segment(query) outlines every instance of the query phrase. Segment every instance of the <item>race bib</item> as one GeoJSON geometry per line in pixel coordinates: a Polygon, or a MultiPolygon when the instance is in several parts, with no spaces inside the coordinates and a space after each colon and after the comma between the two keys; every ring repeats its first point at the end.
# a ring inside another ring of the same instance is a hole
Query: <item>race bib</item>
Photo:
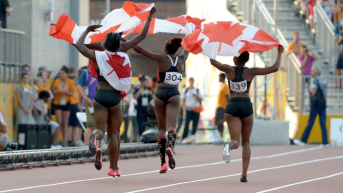
{"type": "Polygon", "coordinates": [[[85,87],[84,89],[85,95],[87,95],[88,97],[89,93],[89,87],[85,87]]]}
{"type": "Polygon", "coordinates": [[[248,87],[247,89],[247,82],[245,79],[244,81],[238,82],[234,82],[230,81],[230,90],[234,92],[241,93],[247,91],[248,87]]]}
{"type": "Polygon", "coordinates": [[[89,112],[90,114],[94,114],[94,108],[92,107],[88,107],[89,112]]]}
{"type": "Polygon", "coordinates": [[[60,105],[63,106],[67,105],[66,104],[66,98],[65,97],[61,97],[60,101],[60,105]]]}
{"type": "Polygon", "coordinates": [[[182,83],[183,78],[181,73],[175,72],[166,72],[166,74],[164,82],[166,84],[174,85],[178,85],[181,81],[182,83]]]}
{"type": "Polygon", "coordinates": [[[143,97],[142,100],[142,106],[148,106],[148,98],[147,97],[143,97]]]}

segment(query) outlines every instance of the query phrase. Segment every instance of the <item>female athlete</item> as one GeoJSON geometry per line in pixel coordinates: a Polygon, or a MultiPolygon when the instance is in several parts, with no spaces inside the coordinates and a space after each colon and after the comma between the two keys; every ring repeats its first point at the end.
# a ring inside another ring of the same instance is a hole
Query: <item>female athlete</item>
{"type": "Polygon", "coordinates": [[[285,49],[280,45],[278,48],[278,54],[276,62],[272,66],[264,68],[248,68],[244,66],[249,59],[249,52],[243,52],[240,56],[233,59],[235,66],[231,66],[224,64],[212,59],[210,61],[213,66],[227,74],[226,75],[229,82],[230,94],[230,98],[227,104],[225,117],[228,125],[231,141],[225,144],[223,152],[223,158],[225,162],[229,163],[231,158],[230,154],[230,150],[239,148],[240,138],[242,138],[242,143],[243,151],[242,149],[243,161],[243,170],[240,181],[243,182],[247,182],[247,172],[251,154],[249,140],[253,125],[253,109],[249,94],[250,85],[255,76],[260,75],[266,75],[278,71],[281,61],[281,55],[285,49]]]}
{"type": "Polygon", "coordinates": [[[166,55],[162,55],[150,52],[136,45],[133,50],[157,62],[158,66],[158,88],[154,100],[155,112],[158,124],[159,131],[158,134],[158,144],[161,162],[161,166],[160,173],[165,173],[168,169],[165,159],[165,154],[168,154],[168,162],[171,169],[175,169],[175,161],[173,153],[176,137],[176,127],[180,110],[180,94],[178,90],[178,85],[183,79],[182,74],[184,71],[184,64],[188,57],[189,51],[184,50],[180,56],[175,56],[176,53],[181,46],[182,38],[176,37],[167,41],[165,47],[165,51],[166,55]],[[166,137],[165,135],[168,128],[168,145],[166,145],[166,137]]]}
{"type": "Polygon", "coordinates": [[[94,65],[92,70],[96,70],[96,74],[93,74],[98,77],[98,84],[96,93],[93,101],[95,124],[96,128],[90,137],[89,149],[95,156],[95,160],[94,165],[99,171],[102,167],[102,158],[101,141],[104,137],[106,129],[107,127],[107,134],[109,139],[108,150],[110,161],[110,167],[108,173],[111,177],[120,176],[118,165],[117,166],[120,147],[120,128],[123,118],[123,114],[121,101],[123,92],[127,92],[130,88],[117,77],[117,82],[112,79],[105,80],[108,75],[114,72],[107,70],[113,68],[112,66],[119,66],[115,69],[121,68],[119,74],[125,74],[130,77],[124,77],[131,79],[132,74],[129,59],[126,52],[145,38],[148,32],[152,15],[157,11],[154,7],[150,12],[150,13],[146,23],[141,33],[133,38],[129,41],[121,44],[121,33],[113,33],[111,32],[107,34],[103,45],[105,51],[96,51],[90,50],[84,45],[84,41],[88,33],[96,31],[102,25],[97,25],[89,26],[85,32],[81,36],[75,45],[81,54],[93,61],[94,65]],[[124,65],[129,65],[129,70],[124,67],[124,65]],[[107,76],[102,76],[105,72],[107,76]]]}

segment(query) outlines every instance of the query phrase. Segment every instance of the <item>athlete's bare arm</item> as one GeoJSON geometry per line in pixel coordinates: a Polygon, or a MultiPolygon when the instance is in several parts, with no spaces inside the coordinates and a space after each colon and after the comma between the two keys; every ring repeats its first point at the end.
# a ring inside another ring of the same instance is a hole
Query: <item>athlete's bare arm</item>
{"type": "Polygon", "coordinates": [[[84,44],[85,39],[88,33],[91,32],[95,32],[97,28],[99,28],[102,26],[100,25],[94,25],[87,27],[87,28],[82,34],[75,45],[75,46],[82,55],[94,61],[96,61],[95,52],[94,50],[91,50],[87,48],[84,44]]]}
{"type": "Polygon", "coordinates": [[[146,37],[150,27],[151,19],[153,15],[156,11],[156,9],[155,7],[150,11],[149,16],[146,23],[145,24],[141,33],[133,38],[129,41],[126,42],[117,50],[121,52],[126,52],[133,47],[143,40],[146,37]]]}
{"type": "Polygon", "coordinates": [[[227,65],[228,64],[223,64],[217,61],[218,60],[210,59],[211,65],[212,65],[218,69],[219,70],[226,73],[229,73],[231,66],[227,65]]]}
{"type": "Polygon", "coordinates": [[[189,55],[189,53],[185,48],[182,53],[179,57],[179,59],[181,63],[185,63],[189,55]]]}
{"type": "Polygon", "coordinates": [[[254,76],[259,75],[264,75],[268,74],[273,73],[279,70],[281,62],[281,57],[284,50],[284,47],[280,45],[279,44],[278,50],[278,54],[276,62],[271,66],[269,67],[263,68],[259,68],[255,67],[250,69],[251,72],[254,76]]]}
{"type": "Polygon", "coordinates": [[[138,53],[143,55],[155,61],[160,62],[163,60],[163,56],[159,54],[153,53],[152,53],[137,45],[135,46],[134,46],[133,50],[138,53]]]}

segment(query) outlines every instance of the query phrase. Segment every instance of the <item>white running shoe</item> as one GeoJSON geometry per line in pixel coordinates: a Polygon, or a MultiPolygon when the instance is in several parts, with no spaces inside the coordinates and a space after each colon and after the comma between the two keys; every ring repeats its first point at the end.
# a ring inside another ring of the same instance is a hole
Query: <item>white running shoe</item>
{"type": "Polygon", "coordinates": [[[223,153],[223,159],[226,163],[230,163],[231,158],[230,151],[230,146],[228,142],[226,142],[224,146],[223,153]]]}
{"type": "Polygon", "coordinates": [[[294,144],[301,146],[305,146],[306,144],[303,142],[299,140],[295,139],[294,141],[293,139],[294,144]]]}
{"type": "Polygon", "coordinates": [[[326,147],[330,147],[330,144],[327,144],[323,145],[325,144],[320,144],[320,148],[326,147]]]}

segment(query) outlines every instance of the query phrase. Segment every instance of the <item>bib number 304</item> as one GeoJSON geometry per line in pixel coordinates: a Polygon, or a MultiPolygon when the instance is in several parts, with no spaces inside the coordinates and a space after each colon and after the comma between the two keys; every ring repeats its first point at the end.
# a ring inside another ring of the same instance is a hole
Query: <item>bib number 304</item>
{"type": "Polygon", "coordinates": [[[164,82],[165,84],[176,85],[180,83],[181,81],[182,83],[183,78],[181,73],[175,72],[167,72],[165,78],[164,82]]]}
{"type": "Polygon", "coordinates": [[[245,79],[244,81],[238,82],[234,82],[230,81],[230,90],[234,91],[235,92],[241,93],[247,91],[247,82],[245,79]]]}

